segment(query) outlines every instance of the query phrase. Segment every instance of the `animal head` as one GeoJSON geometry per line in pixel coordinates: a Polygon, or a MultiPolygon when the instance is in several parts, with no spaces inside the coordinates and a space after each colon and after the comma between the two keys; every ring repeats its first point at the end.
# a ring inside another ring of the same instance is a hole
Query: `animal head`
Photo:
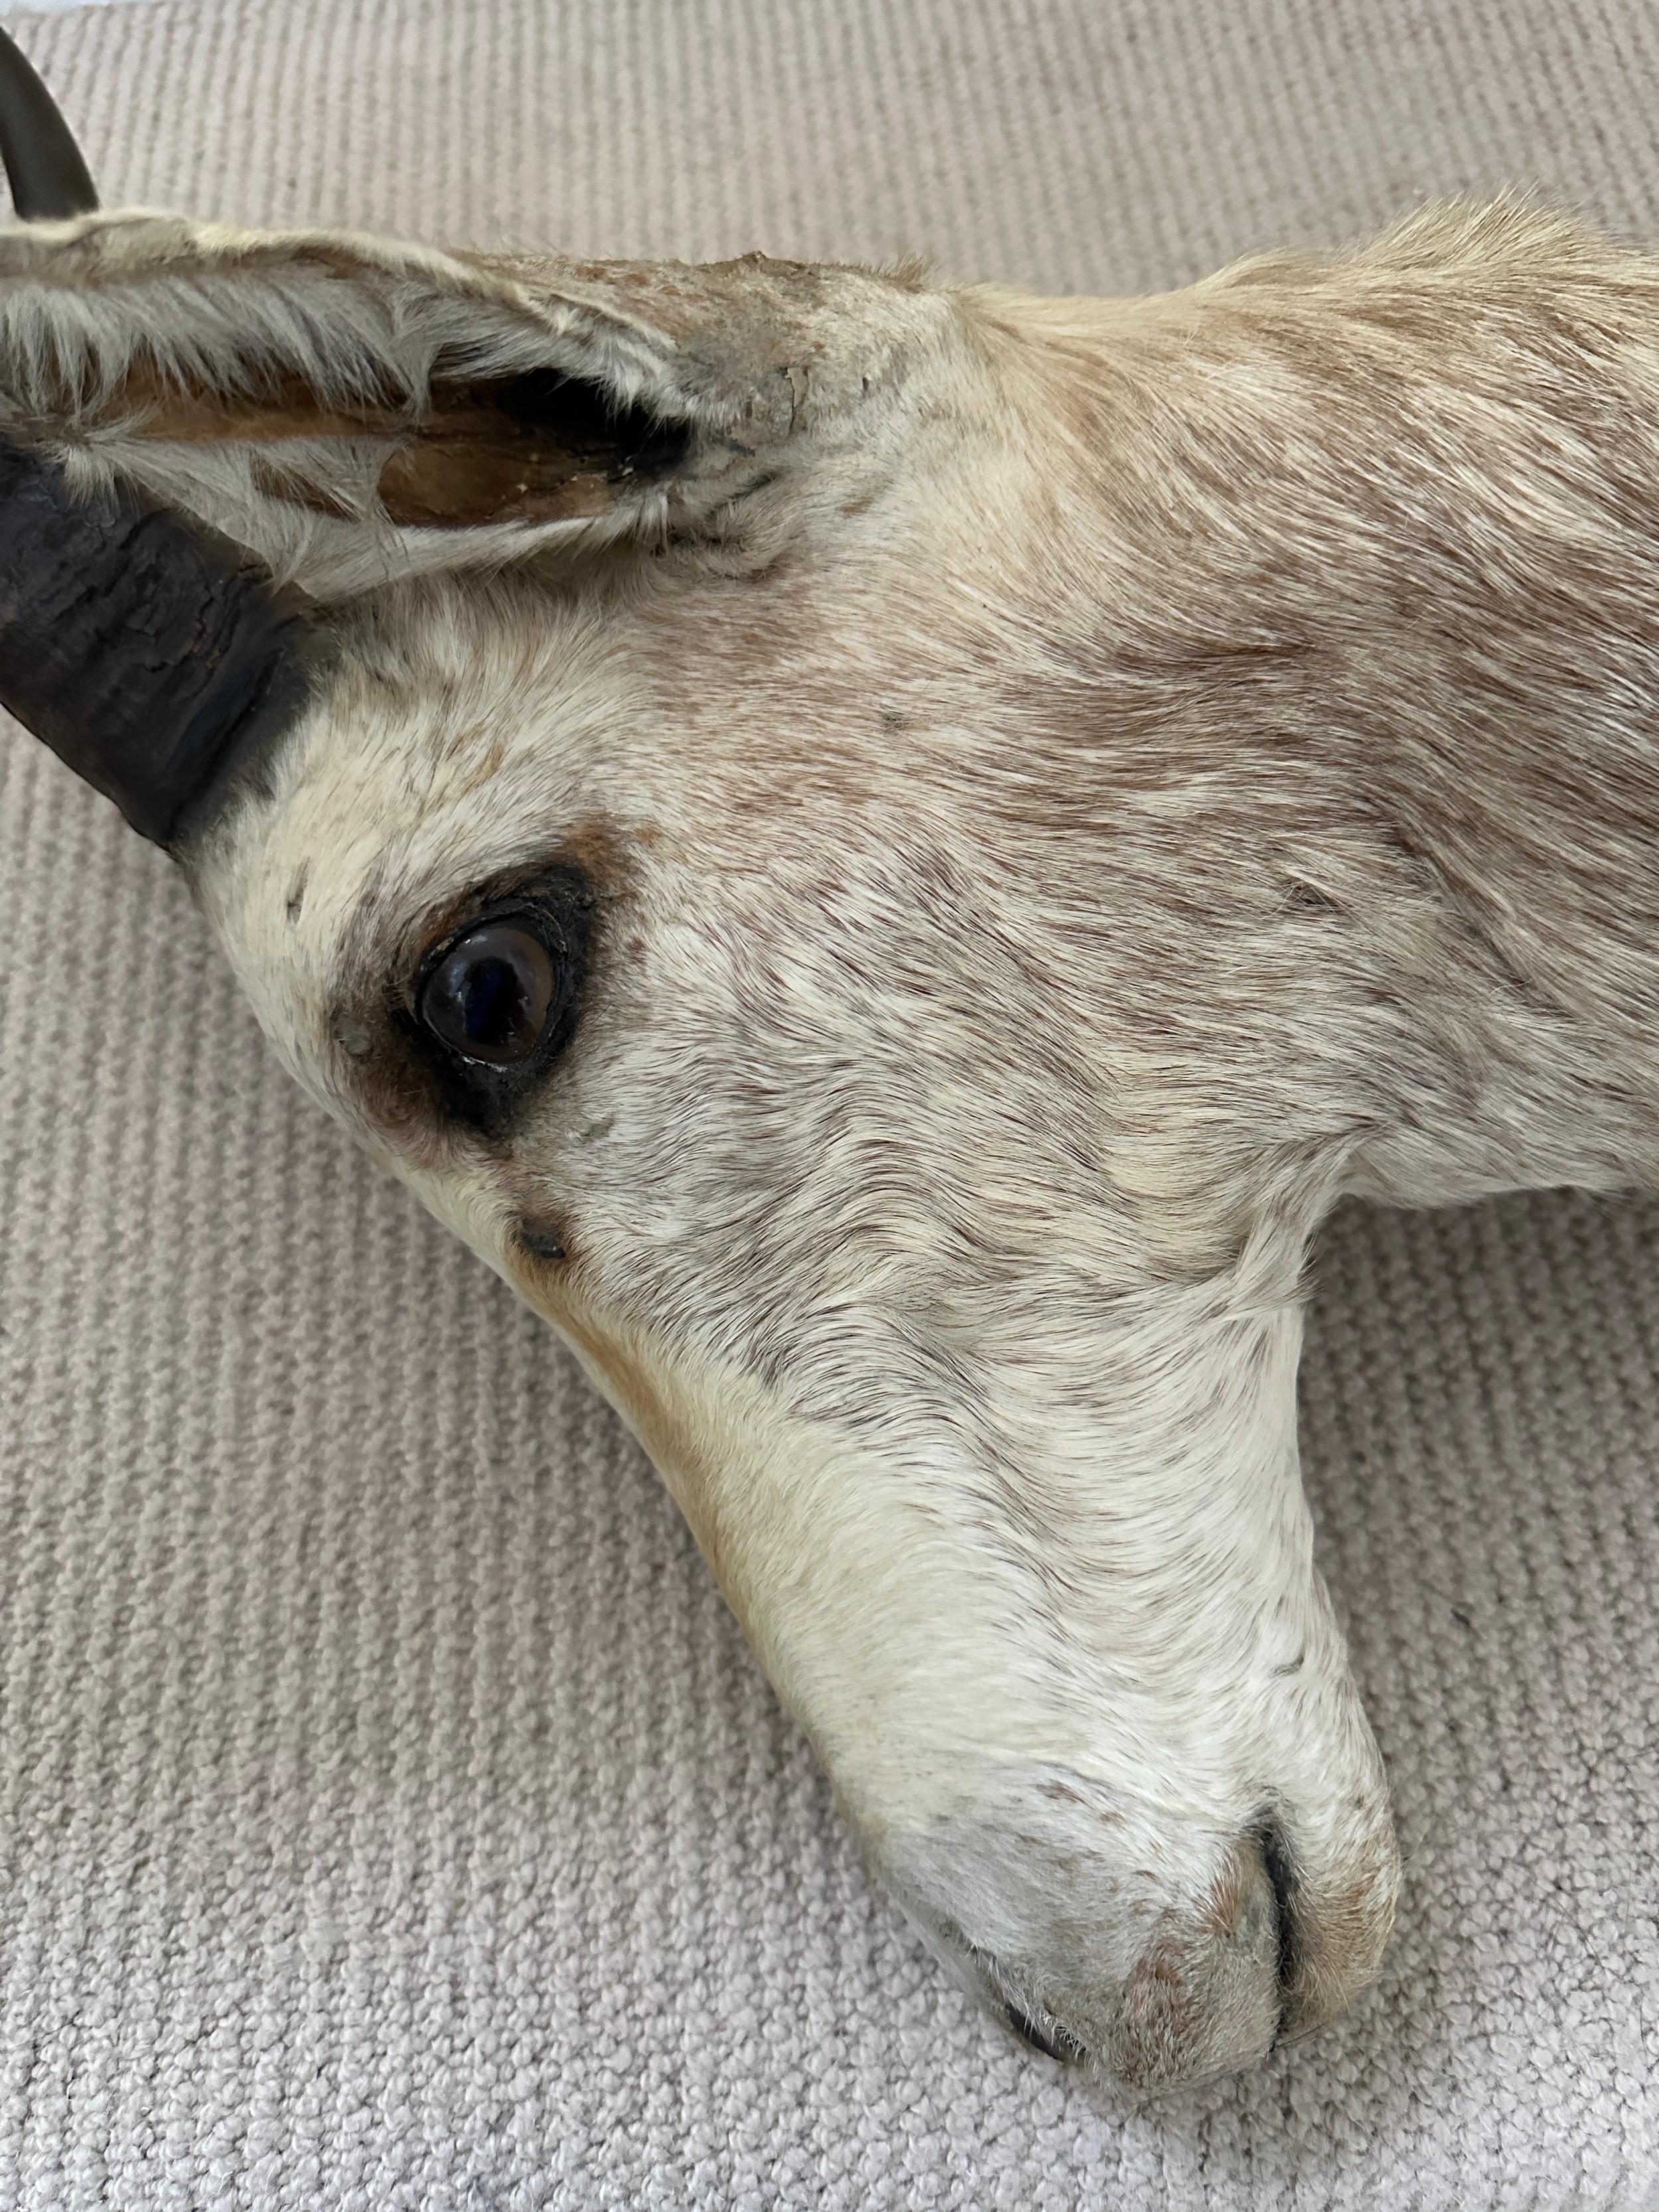
{"type": "MultiPolygon", "coordinates": [[[[1285,899],[1284,852],[1304,839],[1249,720],[1287,667],[1224,531],[1212,532],[1157,397],[1191,350],[1193,307],[1038,301],[894,272],[744,260],[699,269],[454,255],[337,234],[266,235],[89,205],[46,117],[39,219],[0,237],[0,686],[15,711],[177,858],[280,1057],[301,1084],[550,1321],[652,1454],[882,1879],[966,1985],[1028,2041],[1149,2087],[1242,2063],[1334,2014],[1374,1972],[1392,1915],[1395,1866],[1382,1778],[1318,1576],[1297,1477],[1294,1397],[1304,1243],[1342,1180],[1328,1142],[1353,1109],[1289,1064],[1316,909],[1285,899]]],[[[1349,1035],[1321,1000],[1333,1060],[1349,1035]]]]}

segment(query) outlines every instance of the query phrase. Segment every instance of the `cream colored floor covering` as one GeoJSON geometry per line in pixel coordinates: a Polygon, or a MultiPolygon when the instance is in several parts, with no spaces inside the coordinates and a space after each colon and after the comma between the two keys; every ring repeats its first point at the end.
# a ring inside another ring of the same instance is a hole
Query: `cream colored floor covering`
{"type": "MultiPolygon", "coordinates": [[[[9,2208],[1638,2208],[1659,2203],[1655,1825],[1659,1808],[1659,1207],[1538,1197],[1432,1219],[1348,1212],[1327,1238],[1305,1385],[1309,1471],[1324,1553],[1396,1787],[1410,1869],[1385,1978],[1342,2025],[1253,2076],[1134,2114],[1103,2110],[975,2016],[866,1881],[803,1743],[780,1712],[655,1479],[536,1323],[307,1106],[267,1058],[169,867],[33,746],[0,740],[0,2203],[9,2208]]],[[[1046,0],[164,0],[157,6],[9,18],[82,129],[106,196],[278,224],[316,221],[625,253],[886,256],[921,246],[953,270],[1068,289],[1164,286],[1258,243],[1349,236],[1425,192],[1522,181],[1659,234],[1659,21],[1642,2],[1046,0]]]]}

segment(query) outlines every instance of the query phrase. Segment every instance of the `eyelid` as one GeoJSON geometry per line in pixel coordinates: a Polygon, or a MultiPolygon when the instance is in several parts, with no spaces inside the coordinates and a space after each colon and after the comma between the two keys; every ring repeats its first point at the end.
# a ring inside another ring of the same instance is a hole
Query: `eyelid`
{"type": "Polygon", "coordinates": [[[396,986],[398,1024],[431,1071],[449,1115],[492,1139],[506,1135],[521,1103],[531,1097],[570,1044],[586,997],[599,898],[595,886],[581,866],[555,860],[533,874],[523,873],[492,894],[480,888],[459,919],[450,920],[403,969],[396,986]],[[482,928],[518,923],[541,943],[554,966],[556,985],[543,1038],[521,1062],[485,1062],[458,1052],[421,1018],[422,999],[433,972],[467,939],[482,928]]]}

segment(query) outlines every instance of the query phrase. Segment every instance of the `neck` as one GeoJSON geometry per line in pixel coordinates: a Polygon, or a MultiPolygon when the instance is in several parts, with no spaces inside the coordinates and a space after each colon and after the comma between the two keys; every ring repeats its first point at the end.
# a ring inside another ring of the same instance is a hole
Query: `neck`
{"type": "MultiPolygon", "coordinates": [[[[1132,1068],[1119,1150],[1129,1185],[1158,1195],[1256,1190],[1289,1159],[1304,1176],[1403,1203],[1447,1203],[1528,1184],[1659,1184],[1659,535],[1653,491],[1659,412],[1648,367],[1659,343],[1659,272],[1554,222],[1510,212],[1488,238],[1447,234],[1455,269],[1435,268],[1423,234],[1394,266],[1389,240],[1347,264],[1300,263],[1103,313],[1095,331],[1024,331],[1021,360],[1042,519],[1025,622],[1076,669],[1044,738],[1046,773],[1073,828],[1087,809],[1101,913],[1099,1050],[1132,1068]],[[1070,538],[1063,563],[1041,551],[1060,529],[1070,538]]],[[[1012,631],[1006,682],[1022,708],[1035,688],[1012,631]]]]}

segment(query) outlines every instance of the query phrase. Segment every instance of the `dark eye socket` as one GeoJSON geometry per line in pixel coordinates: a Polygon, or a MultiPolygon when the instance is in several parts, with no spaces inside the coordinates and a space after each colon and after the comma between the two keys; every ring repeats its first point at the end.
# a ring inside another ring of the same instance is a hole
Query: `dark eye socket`
{"type": "Polygon", "coordinates": [[[428,975],[416,1006],[420,1020],[436,1038],[464,1058],[493,1066],[508,1066],[526,1060],[534,1053],[546,1030],[556,987],[556,963],[531,916],[512,916],[489,921],[467,933],[446,949],[428,975]]]}

